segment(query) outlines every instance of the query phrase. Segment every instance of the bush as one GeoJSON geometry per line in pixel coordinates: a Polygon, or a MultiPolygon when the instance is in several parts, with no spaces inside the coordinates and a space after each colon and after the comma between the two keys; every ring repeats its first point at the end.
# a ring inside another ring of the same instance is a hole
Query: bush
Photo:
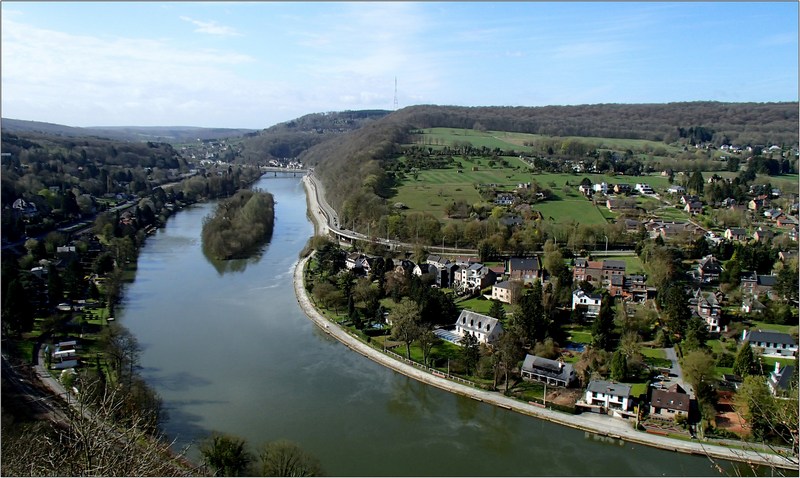
{"type": "Polygon", "coordinates": [[[717,366],[720,367],[732,367],[734,362],[734,356],[730,354],[724,353],[722,353],[718,359],[717,362],[717,366]]]}
{"type": "Polygon", "coordinates": [[[389,329],[366,328],[362,330],[363,334],[367,336],[368,337],[374,337],[387,335],[390,333],[390,329],[389,329]]]}

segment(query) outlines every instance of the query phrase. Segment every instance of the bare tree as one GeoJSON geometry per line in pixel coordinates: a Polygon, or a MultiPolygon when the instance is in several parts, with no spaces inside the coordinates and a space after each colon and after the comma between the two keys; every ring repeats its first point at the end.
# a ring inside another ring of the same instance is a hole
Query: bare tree
{"type": "MultiPolygon", "coordinates": [[[[134,416],[124,426],[114,422],[124,402],[118,391],[104,386],[99,402],[90,409],[85,404],[79,403],[58,414],[59,419],[52,423],[42,422],[14,431],[4,426],[2,445],[2,474],[8,476],[190,476],[198,474],[199,470],[185,459],[185,450],[176,454],[170,451],[170,443],[163,441],[161,436],[153,436],[147,433],[147,426],[134,416]]],[[[96,382],[87,387],[97,386],[96,382]]]]}

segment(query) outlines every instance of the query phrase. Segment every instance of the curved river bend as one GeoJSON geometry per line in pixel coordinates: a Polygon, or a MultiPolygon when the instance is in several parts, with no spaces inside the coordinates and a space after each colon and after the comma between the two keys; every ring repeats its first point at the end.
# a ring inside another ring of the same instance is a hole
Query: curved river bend
{"type": "Polygon", "coordinates": [[[306,197],[299,176],[264,176],[255,186],[273,193],[277,202],[274,235],[260,258],[221,265],[209,262],[201,251],[200,236],[203,217],[212,212],[215,202],[188,208],[171,217],[166,227],[148,239],[140,254],[136,279],[125,291],[120,319],[142,344],[143,376],[163,398],[169,417],[164,430],[179,446],[205,438],[213,430],[244,437],[253,449],[268,441],[285,438],[296,442],[320,459],[328,476],[561,476],[714,475],[715,471],[707,459],[597,437],[441,391],[384,368],[343,346],[314,326],[297,305],[291,281],[293,265],[314,228],[306,217],[306,197]]]}

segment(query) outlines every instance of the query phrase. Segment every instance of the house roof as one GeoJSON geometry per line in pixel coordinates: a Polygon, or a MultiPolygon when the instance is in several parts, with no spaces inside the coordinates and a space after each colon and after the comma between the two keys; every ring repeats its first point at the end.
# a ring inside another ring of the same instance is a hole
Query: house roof
{"type": "Polygon", "coordinates": [[[788,365],[783,367],[777,375],[773,372],[770,378],[773,382],[778,390],[789,390],[791,383],[791,379],[794,370],[794,366],[788,365]]]}
{"type": "Polygon", "coordinates": [[[773,331],[749,331],[746,337],[749,342],[754,343],[760,342],[793,345],[797,345],[797,343],[789,334],[773,331]]]}
{"type": "Polygon", "coordinates": [[[505,216],[499,220],[504,226],[512,226],[524,224],[523,218],[517,215],[510,216],[505,216]]]}
{"type": "Polygon", "coordinates": [[[615,269],[624,270],[626,267],[626,262],[619,260],[603,260],[602,265],[603,269],[615,269]]]}
{"type": "Polygon", "coordinates": [[[765,310],[766,307],[759,301],[755,298],[751,299],[745,299],[743,302],[743,306],[748,307],[751,309],[758,310],[765,310]]]}
{"type": "Polygon", "coordinates": [[[533,258],[521,258],[513,257],[509,259],[509,268],[511,271],[518,270],[540,270],[540,264],[538,256],[534,256],[533,258]]]}
{"type": "Polygon", "coordinates": [[[728,228],[728,230],[733,235],[746,235],[747,233],[746,229],[744,228],[737,227],[728,228]]]}
{"type": "Polygon", "coordinates": [[[630,396],[631,387],[626,384],[612,382],[601,380],[593,380],[587,385],[587,390],[591,392],[601,393],[625,397],[630,396]]]}
{"type": "Polygon", "coordinates": [[[438,255],[429,255],[427,258],[427,262],[432,263],[438,263],[442,262],[442,257],[438,255]]]}
{"type": "Polygon", "coordinates": [[[707,255],[700,260],[698,264],[699,269],[705,272],[716,272],[721,271],[721,266],[719,261],[712,255],[707,255]]]}
{"type": "Polygon", "coordinates": [[[479,331],[485,334],[491,334],[498,326],[501,331],[502,327],[498,319],[468,310],[462,310],[455,324],[458,325],[465,329],[472,331],[479,331]]]}
{"type": "Polygon", "coordinates": [[[587,293],[581,289],[576,289],[573,293],[573,298],[578,298],[585,297],[589,299],[592,299],[596,301],[601,301],[602,299],[602,295],[600,294],[591,294],[587,293]]]}
{"type": "Polygon", "coordinates": [[[494,284],[493,287],[493,288],[504,289],[510,289],[510,281],[502,281],[502,282],[494,284]]]}
{"type": "Polygon", "coordinates": [[[545,376],[561,380],[568,382],[573,372],[573,368],[572,364],[560,362],[533,355],[527,354],[523,362],[522,367],[522,371],[532,371],[545,376]]]}
{"type": "Polygon", "coordinates": [[[656,407],[667,408],[684,412],[688,414],[690,407],[690,397],[677,383],[668,390],[653,390],[651,397],[651,405],[656,407]]]}
{"type": "Polygon", "coordinates": [[[767,287],[773,287],[777,282],[777,276],[773,275],[757,275],[757,281],[759,285],[767,287]]]}

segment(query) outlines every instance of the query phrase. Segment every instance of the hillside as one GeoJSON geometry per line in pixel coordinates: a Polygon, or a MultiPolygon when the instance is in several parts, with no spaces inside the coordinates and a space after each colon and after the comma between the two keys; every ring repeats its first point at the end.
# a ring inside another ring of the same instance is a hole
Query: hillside
{"type": "Polygon", "coordinates": [[[43,134],[66,137],[93,137],[109,139],[120,141],[151,141],[175,144],[193,142],[200,140],[232,138],[239,137],[254,131],[250,129],[208,128],[179,126],[163,127],[122,126],[118,127],[75,127],[57,124],[6,118],[2,118],[0,126],[4,132],[18,135],[35,134],[43,134]]]}
{"type": "MultiPolygon", "coordinates": [[[[531,133],[553,136],[570,136],[645,139],[663,142],[681,149],[699,143],[712,145],[735,144],[742,146],[773,145],[796,147],[800,125],[798,118],[798,103],[738,103],[692,102],[686,103],[624,105],[621,104],[535,107],[469,107],[424,105],[404,108],[357,130],[311,148],[300,157],[303,162],[316,167],[326,189],[329,201],[343,217],[357,217],[359,222],[376,221],[388,212],[385,200],[391,196],[394,177],[386,171],[402,153],[402,144],[411,142],[411,133],[417,129],[437,127],[531,133]]],[[[693,159],[687,155],[671,158],[689,164],[693,159]]]]}
{"type": "Polygon", "coordinates": [[[275,125],[258,132],[247,134],[242,142],[242,161],[253,164],[260,163],[271,158],[295,158],[311,147],[346,133],[353,131],[387,116],[391,112],[384,110],[363,110],[309,114],[293,120],[275,125]]]}

